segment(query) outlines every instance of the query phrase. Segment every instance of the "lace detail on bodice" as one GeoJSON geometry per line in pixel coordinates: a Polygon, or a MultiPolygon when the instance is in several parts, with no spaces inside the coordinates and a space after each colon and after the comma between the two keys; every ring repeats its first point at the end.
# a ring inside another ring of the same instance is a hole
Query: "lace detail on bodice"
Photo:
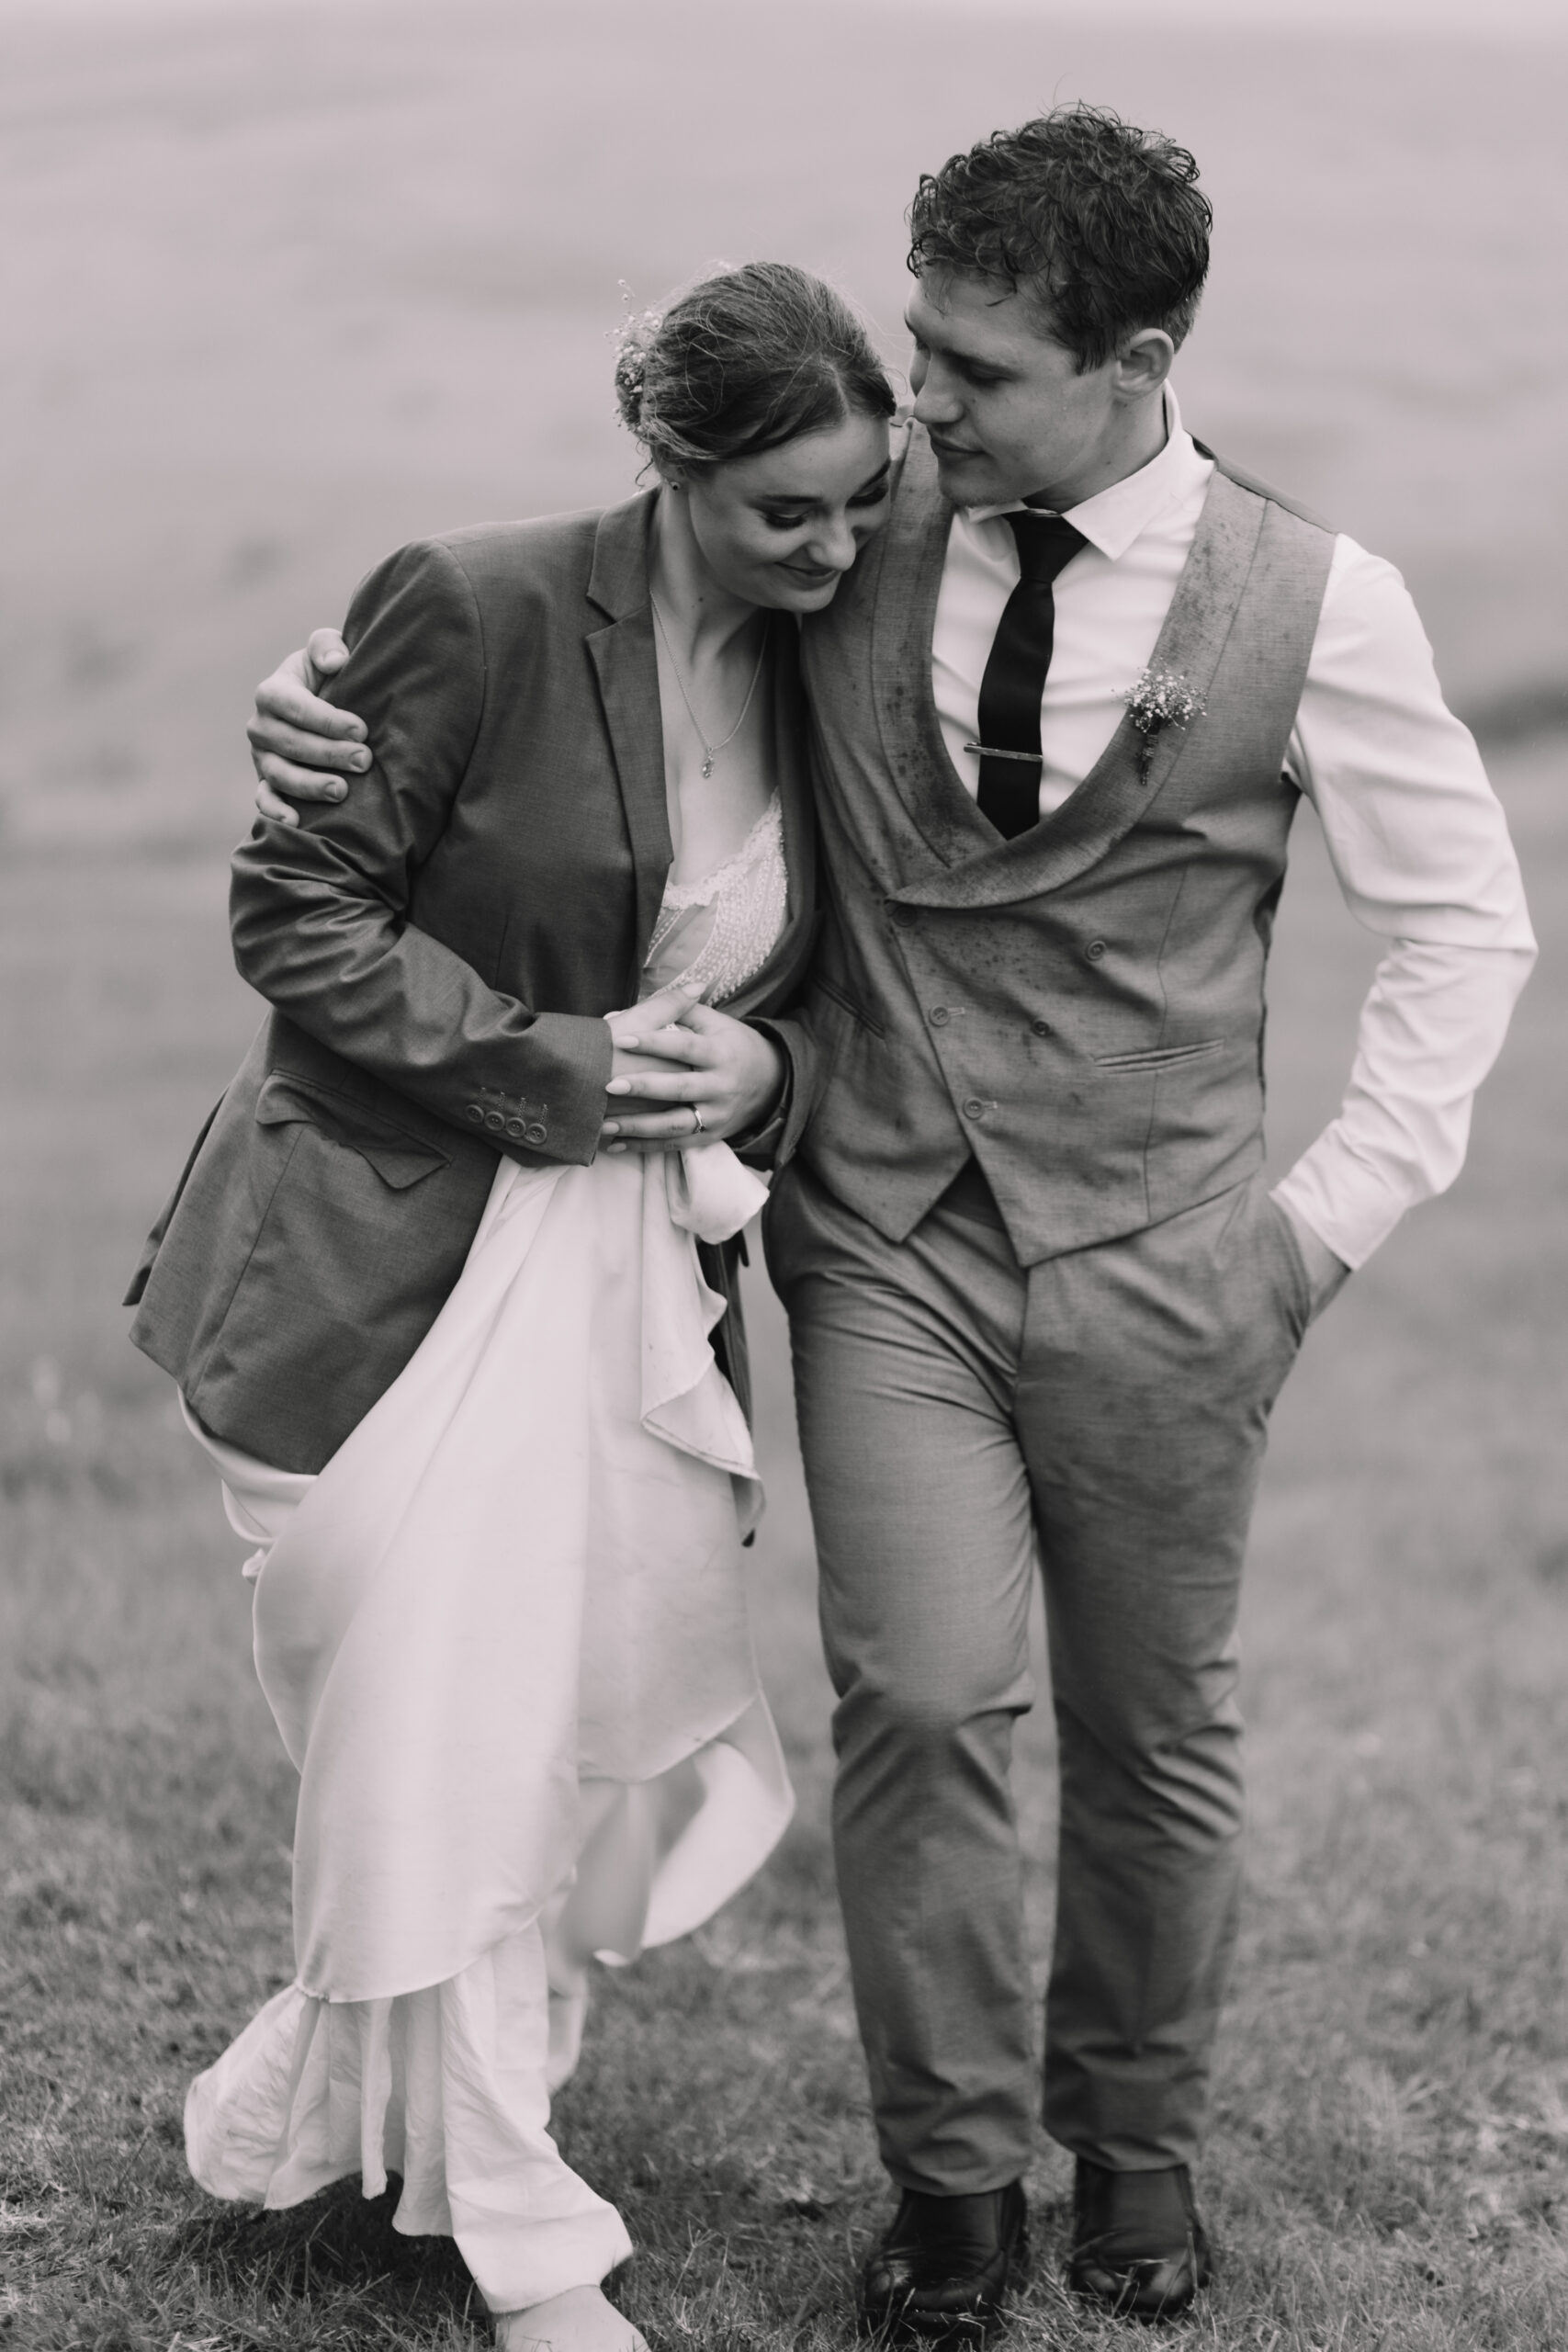
{"type": "Polygon", "coordinates": [[[645,997],[682,978],[700,985],[705,1001],[718,1003],[736,995],[763,966],[784,931],[787,911],[787,881],[780,797],[775,791],[739,851],[705,876],[692,884],[667,884],[645,964],[641,994],[645,997]]]}

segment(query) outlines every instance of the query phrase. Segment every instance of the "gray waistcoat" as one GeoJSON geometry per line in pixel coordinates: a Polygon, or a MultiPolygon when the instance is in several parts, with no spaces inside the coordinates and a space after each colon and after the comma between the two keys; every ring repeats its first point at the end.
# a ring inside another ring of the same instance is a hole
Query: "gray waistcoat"
{"type": "Polygon", "coordinates": [[[1217,1193],[1262,1162],[1264,971],[1297,794],[1281,775],[1332,556],[1333,535],[1261,488],[1218,469],[1151,666],[1175,671],[1205,698],[1204,716],[1156,736],[1145,769],[1130,718],[1067,802],[1021,839],[1000,842],[951,766],[933,704],[930,648],[952,510],[941,499],[929,447],[915,430],[886,530],[804,642],[829,909],[807,1009],[827,1069],[801,1153],[828,1188],[894,1241],[905,1238],[973,1154],[984,1170],[1022,1264],[1137,1230],[1217,1193]]]}

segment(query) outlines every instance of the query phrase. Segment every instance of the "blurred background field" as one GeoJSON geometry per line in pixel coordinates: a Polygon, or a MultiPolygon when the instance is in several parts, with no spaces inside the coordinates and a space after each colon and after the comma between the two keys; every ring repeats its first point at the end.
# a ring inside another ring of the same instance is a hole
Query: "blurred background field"
{"type": "Polygon", "coordinates": [[[919,171],[996,124],[1057,98],[1091,95],[1180,135],[1199,155],[1219,214],[1213,289],[1179,379],[1189,422],[1242,463],[1282,482],[1407,570],[1459,701],[1491,715],[1561,690],[1568,463],[1563,447],[1566,50],[1435,41],[1352,42],[1097,21],[964,7],[605,6],[602,0],[236,7],[0,17],[0,192],[9,224],[0,277],[5,555],[0,772],[12,842],[78,836],[225,841],[232,828],[236,709],[306,618],[335,617],[375,556],[413,534],[479,517],[603,502],[631,486],[632,452],[612,420],[606,340],[627,280],[640,307],[711,261],[780,253],[829,273],[869,307],[890,357],[901,356],[902,211],[919,171]]]}
{"type": "MultiPolygon", "coordinates": [[[[1192,145],[1220,215],[1213,292],[1179,379],[1187,421],[1404,566],[1515,820],[1545,951],[1455,1192],[1403,1229],[1314,1335],[1280,1410],[1254,1550],[1247,1629],[1255,1795],[1253,1889],[1206,2185],[1226,2270],[1190,2342],[1274,2347],[1568,2345],[1568,1455],[1562,1447],[1567,837],[1562,802],[1566,50],[1541,40],[1387,39],[1017,8],[569,5],[85,6],[0,9],[0,2342],[117,2351],[469,2341],[462,2274],[345,2195],[263,2223],[209,2206],[183,2180],[176,2139],[182,2086],[286,1974],[289,1776],[251,1678],[235,1545],[116,1304],[143,1231],[257,1016],[226,958],[222,858],[249,803],[241,728],[254,680],[400,538],[469,520],[622,496],[634,465],[611,420],[608,341],[626,280],[639,307],[713,260],[781,254],[823,269],[863,302],[898,358],[903,205],[922,165],[1056,97],[1094,96],[1192,145]]],[[[760,1634],[803,1799],[780,1862],[705,1938],[614,1983],[561,2131],[649,2249],[626,2290],[658,2347],[836,2345],[853,2251],[880,2208],[825,1850],[826,1713],[779,1316],[754,1283],[773,1509],[756,1559],[760,1634]]],[[[1303,825],[1282,922],[1270,1033],[1274,1157],[1283,1163],[1333,1109],[1371,960],[1303,825]]],[[[1021,2343],[1111,2341],[1072,2313],[1041,2261],[1021,2343]]],[[[1031,1725],[1024,1803],[1043,1850],[1052,1802],[1048,1736],[1031,1725]]],[[[1066,2168],[1046,2153],[1036,2186],[1050,2248],[1066,2168]]]]}

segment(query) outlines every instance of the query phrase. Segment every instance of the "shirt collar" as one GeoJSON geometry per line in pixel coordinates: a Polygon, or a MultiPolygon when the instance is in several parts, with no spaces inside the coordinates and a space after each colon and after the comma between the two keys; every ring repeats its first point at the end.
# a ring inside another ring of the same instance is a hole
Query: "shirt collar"
{"type": "MultiPolygon", "coordinates": [[[[1182,427],[1175,390],[1168,383],[1163,393],[1167,437],[1162,449],[1142,468],[1065,513],[1065,516],[1092,546],[1112,561],[1119,559],[1162,512],[1208,478],[1209,463],[1200,456],[1190,435],[1182,427]]],[[[1024,508],[1025,501],[1015,500],[965,510],[970,520],[978,524],[1024,508]]]]}

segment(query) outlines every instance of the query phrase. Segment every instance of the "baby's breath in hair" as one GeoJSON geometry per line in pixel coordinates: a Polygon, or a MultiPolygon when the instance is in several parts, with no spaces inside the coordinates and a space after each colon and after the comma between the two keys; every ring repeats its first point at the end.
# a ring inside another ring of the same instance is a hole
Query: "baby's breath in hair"
{"type": "Polygon", "coordinates": [[[634,311],[629,288],[622,287],[626,316],[615,334],[616,401],[621,419],[660,472],[693,470],[774,449],[798,435],[832,427],[851,414],[891,418],[895,399],[863,325],[841,298],[826,283],[787,264],[756,263],[720,270],[672,299],[663,311],[634,311]]]}
{"type": "Polygon", "coordinates": [[[634,314],[631,287],[624,280],[619,283],[626,314],[618,327],[609,332],[616,353],[614,378],[618,413],[627,427],[638,438],[646,438],[649,358],[663,322],[662,314],[650,309],[634,314]]]}

